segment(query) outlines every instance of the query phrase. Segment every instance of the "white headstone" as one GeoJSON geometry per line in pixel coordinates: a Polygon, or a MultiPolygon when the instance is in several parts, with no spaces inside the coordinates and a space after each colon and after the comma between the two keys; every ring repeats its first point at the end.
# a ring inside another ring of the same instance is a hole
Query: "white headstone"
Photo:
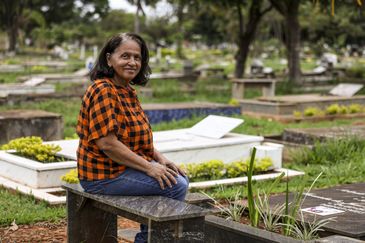
{"type": "Polygon", "coordinates": [[[189,133],[194,135],[217,139],[221,138],[243,122],[244,120],[242,119],[226,117],[222,116],[210,115],[192,127],[188,132],[189,133]]]}
{"type": "Polygon", "coordinates": [[[97,58],[98,52],[98,48],[95,44],[93,47],[93,57],[95,61],[97,58]]]}
{"type": "Polygon", "coordinates": [[[362,84],[352,84],[348,83],[350,84],[339,84],[336,86],[331,90],[330,90],[329,94],[339,96],[347,97],[351,97],[359,91],[363,86],[362,84]]]}
{"type": "Polygon", "coordinates": [[[82,44],[80,50],[80,57],[78,57],[82,60],[86,59],[85,58],[85,44],[82,44]]]}

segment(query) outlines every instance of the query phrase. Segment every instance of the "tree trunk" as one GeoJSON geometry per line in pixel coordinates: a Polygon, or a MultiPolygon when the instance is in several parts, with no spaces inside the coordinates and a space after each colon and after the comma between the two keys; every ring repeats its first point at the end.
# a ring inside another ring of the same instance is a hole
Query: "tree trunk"
{"type": "Polygon", "coordinates": [[[249,11],[248,22],[245,27],[245,31],[243,31],[243,18],[241,10],[239,4],[237,7],[237,12],[239,16],[239,22],[240,30],[238,44],[238,49],[237,53],[235,57],[236,61],[235,70],[235,78],[242,78],[245,71],[245,67],[247,59],[249,52],[249,48],[254,39],[256,33],[257,27],[263,15],[269,11],[270,11],[271,7],[261,11],[261,7],[263,2],[262,0],[252,0],[249,11]]]}
{"type": "Polygon", "coordinates": [[[140,32],[140,23],[139,14],[139,10],[138,7],[135,15],[134,18],[134,32],[137,34],[141,33],[140,32]]]}
{"type": "Polygon", "coordinates": [[[300,57],[300,26],[298,17],[299,15],[299,1],[295,0],[291,2],[292,4],[291,8],[288,9],[291,10],[287,12],[286,21],[286,28],[287,38],[286,42],[288,63],[289,75],[288,77],[290,82],[297,84],[302,84],[301,80],[300,57]]]}
{"type": "Polygon", "coordinates": [[[254,32],[248,33],[247,33],[240,39],[240,43],[238,44],[238,48],[239,48],[236,55],[235,76],[235,78],[241,78],[244,76],[245,68],[246,63],[249,52],[249,48],[254,38],[255,30],[254,32]]]}
{"type": "Polygon", "coordinates": [[[178,21],[177,19],[178,30],[176,44],[177,44],[177,48],[176,53],[178,58],[184,59],[183,49],[182,47],[184,38],[183,21],[183,11],[184,5],[182,1],[181,0],[178,2],[177,11],[177,15],[178,21]]]}
{"type": "Polygon", "coordinates": [[[9,27],[7,31],[9,43],[8,51],[11,52],[16,52],[17,42],[18,30],[18,26],[16,22],[13,22],[9,27]]]}

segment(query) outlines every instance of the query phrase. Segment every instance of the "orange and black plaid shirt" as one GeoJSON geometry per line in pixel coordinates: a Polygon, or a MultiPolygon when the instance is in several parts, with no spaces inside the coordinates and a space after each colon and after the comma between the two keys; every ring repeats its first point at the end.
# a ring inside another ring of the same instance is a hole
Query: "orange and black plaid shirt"
{"type": "Polygon", "coordinates": [[[125,166],[118,163],[109,158],[105,153],[97,147],[94,141],[112,132],[116,135],[118,139],[132,151],[149,161],[153,159],[153,139],[151,127],[148,120],[141,107],[134,89],[128,85],[125,87],[118,86],[108,79],[94,80],[87,90],[83,98],[80,112],[78,117],[77,132],[80,139],[77,151],[78,175],[80,179],[89,181],[114,178],[125,170],[125,166]]]}

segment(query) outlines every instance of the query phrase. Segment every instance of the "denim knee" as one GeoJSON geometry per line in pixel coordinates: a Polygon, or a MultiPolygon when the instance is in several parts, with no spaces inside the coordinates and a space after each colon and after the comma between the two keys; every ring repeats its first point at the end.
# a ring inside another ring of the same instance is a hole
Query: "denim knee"
{"type": "Polygon", "coordinates": [[[185,199],[185,196],[187,192],[189,183],[187,178],[182,176],[179,176],[175,179],[177,179],[177,185],[176,183],[173,187],[173,194],[174,194],[172,198],[182,201],[185,199]]]}

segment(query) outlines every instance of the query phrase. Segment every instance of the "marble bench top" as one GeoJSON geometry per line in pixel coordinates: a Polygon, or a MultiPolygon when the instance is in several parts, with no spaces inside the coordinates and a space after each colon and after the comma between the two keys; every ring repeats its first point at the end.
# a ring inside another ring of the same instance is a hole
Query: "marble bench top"
{"type": "Polygon", "coordinates": [[[176,220],[200,217],[204,216],[210,213],[210,211],[194,205],[161,196],[119,196],[103,195],[86,193],[81,189],[79,184],[66,184],[61,187],[71,192],[84,197],[112,207],[116,209],[120,212],[127,212],[143,218],[145,218],[160,222],[165,221],[176,220]]]}

